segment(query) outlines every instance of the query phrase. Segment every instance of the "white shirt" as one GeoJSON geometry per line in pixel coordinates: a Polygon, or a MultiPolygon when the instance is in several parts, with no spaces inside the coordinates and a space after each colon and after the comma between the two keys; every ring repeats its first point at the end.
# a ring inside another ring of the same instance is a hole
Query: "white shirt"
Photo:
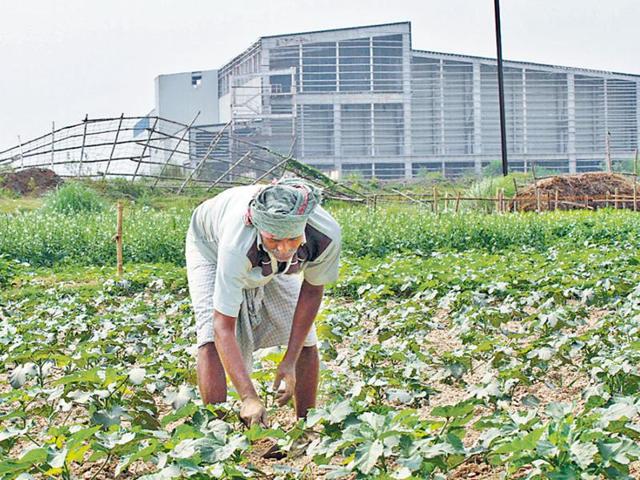
{"type": "Polygon", "coordinates": [[[263,186],[251,185],[231,188],[202,203],[194,210],[186,239],[192,248],[198,248],[202,255],[216,265],[216,274],[214,294],[214,308],[225,315],[237,317],[242,301],[242,290],[263,286],[277,275],[302,274],[306,281],[314,285],[322,285],[337,281],[341,246],[341,230],[335,219],[321,206],[317,206],[309,217],[305,231],[305,241],[287,264],[281,264],[263,248],[260,236],[256,227],[245,224],[244,218],[251,200],[263,186]]]}

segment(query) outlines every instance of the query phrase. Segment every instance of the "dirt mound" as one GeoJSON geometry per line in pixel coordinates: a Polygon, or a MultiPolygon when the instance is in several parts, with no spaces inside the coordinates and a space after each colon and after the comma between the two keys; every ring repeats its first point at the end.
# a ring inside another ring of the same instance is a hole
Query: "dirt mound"
{"type": "MultiPolygon", "coordinates": [[[[533,183],[519,190],[511,204],[512,209],[528,211],[536,210],[539,202],[541,210],[593,209],[606,207],[625,208],[634,209],[634,183],[621,175],[602,172],[593,172],[583,174],[555,176],[538,180],[537,185],[533,183]]],[[[640,198],[638,198],[636,205],[640,210],[640,198]]],[[[636,197],[640,197],[640,189],[638,187],[636,197]]]]}
{"type": "Polygon", "coordinates": [[[38,168],[32,168],[14,172],[0,174],[0,187],[11,190],[21,195],[30,194],[39,195],[49,190],[53,189],[60,184],[63,183],[63,179],[50,169],[38,168]]]}

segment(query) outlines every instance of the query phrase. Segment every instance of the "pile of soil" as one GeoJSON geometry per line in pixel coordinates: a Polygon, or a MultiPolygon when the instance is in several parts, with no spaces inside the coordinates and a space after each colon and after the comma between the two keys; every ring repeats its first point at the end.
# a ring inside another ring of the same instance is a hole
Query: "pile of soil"
{"type": "MultiPolygon", "coordinates": [[[[517,194],[511,202],[510,208],[522,211],[536,211],[538,202],[537,197],[540,196],[540,210],[547,210],[594,209],[606,207],[612,207],[634,209],[634,183],[622,175],[603,172],[592,172],[582,174],[555,176],[542,179],[519,190],[517,194]]],[[[640,211],[640,187],[638,185],[636,206],[640,211]]]]}
{"type": "Polygon", "coordinates": [[[0,174],[0,188],[4,188],[21,195],[40,195],[55,188],[60,184],[63,183],[63,179],[50,169],[40,168],[32,168],[14,172],[0,174]]]}

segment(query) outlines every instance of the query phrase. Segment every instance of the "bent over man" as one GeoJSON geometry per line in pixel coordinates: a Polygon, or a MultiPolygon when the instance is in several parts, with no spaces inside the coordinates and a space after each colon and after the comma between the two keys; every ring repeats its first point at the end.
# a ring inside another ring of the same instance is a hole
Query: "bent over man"
{"type": "Polygon", "coordinates": [[[198,353],[197,372],[200,393],[205,403],[225,402],[227,394],[225,371],[230,378],[241,400],[240,416],[245,424],[266,423],[266,411],[250,379],[253,352],[258,349],[282,345],[287,346],[285,355],[278,367],[274,381],[278,404],[282,407],[293,395],[297,417],[304,417],[309,409],[315,406],[319,372],[319,361],[314,321],[323,296],[323,286],[337,279],[341,245],[340,228],[334,218],[320,206],[321,191],[302,179],[282,179],[274,184],[233,187],[202,203],[194,210],[186,238],[185,249],[189,289],[196,319],[198,353]]]}

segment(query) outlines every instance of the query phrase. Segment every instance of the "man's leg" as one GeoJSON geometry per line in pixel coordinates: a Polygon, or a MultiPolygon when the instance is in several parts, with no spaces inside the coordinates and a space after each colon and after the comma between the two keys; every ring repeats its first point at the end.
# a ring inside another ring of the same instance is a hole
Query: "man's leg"
{"type": "Polygon", "coordinates": [[[209,404],[221,403],[226,401],[227,393],[226,378],[224,368],[221,362],[214,342],[210,342],[203,345],[198,348],[197,368],[198,383],[201,396],[204,403],[209,404]]]}
{"type": "Polygon", "coordinates": [[[295,399],[296,414],[298,418],[306,417],[308,410],[315,407],[319,376],[319,358],[317,346],[308,346],[303,348],[296,364],[296,376],[295,399]]]}

